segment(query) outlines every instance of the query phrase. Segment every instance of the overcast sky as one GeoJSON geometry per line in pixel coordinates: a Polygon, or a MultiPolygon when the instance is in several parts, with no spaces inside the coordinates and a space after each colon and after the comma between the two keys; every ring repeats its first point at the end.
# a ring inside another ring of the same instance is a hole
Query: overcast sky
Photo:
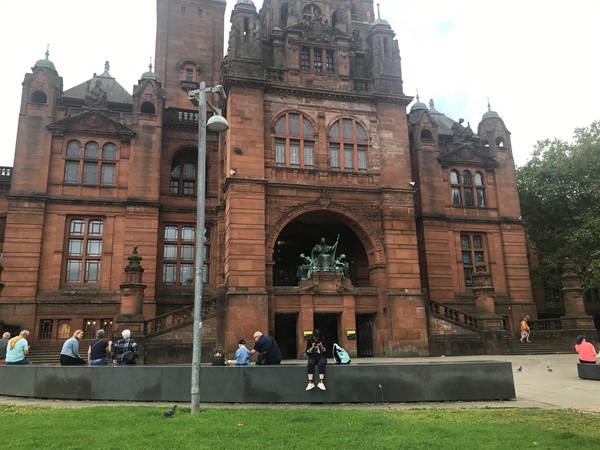
{"type": "MultiPolygon", "coordinates": [[[[600,0],[512,0],[494,1],[468,0],[381,0],[381,17],[390,23],[399,42],[405,94],[414,96],[418,89],[421,101],[427,103],[433,97],[437,110],[456,120],[462,117],[475,129],[486,109],[488,96],[493,110],[499,113],[512,135],[513,151],[517,165],[523,165],[528,159],[537,140],[556,137],[570,141],[575,128],[585,126],[600,118],[598,107],[600,103],[600,63],[598,59],[600,0]]],[[[97,2],[86,0],[31,0],[3,2],[0,20],[0,84],[4,91],[0,124],[0,166],[12,166],[22,83],[25,74],[46,52],[46,44],[50,44],[50,59],[63,79],[65,90],[90,79],[95,72],[102,74],[105,60],[110,61],[110,74],[130,92],[154,55],[156,18],[155,0],[104,0],[97,2]]],[[[225,25],[228,31],[230,13],[235,1],[228,0],[225,25]]],[[[254,0],[259,9],[263,0],[254,0]]]]}

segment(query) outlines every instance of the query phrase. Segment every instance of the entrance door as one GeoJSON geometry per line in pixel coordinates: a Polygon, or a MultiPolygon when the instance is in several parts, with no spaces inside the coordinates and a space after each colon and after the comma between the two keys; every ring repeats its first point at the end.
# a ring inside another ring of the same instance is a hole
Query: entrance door
{"type": "Polygon", "coordinates": [[[339,313],[315,313],[313,318],[314,324],[314,329],[320,329],[327,351],[327,356],[331,358],[333,355],[333,343],[340,343],[339,337],[338,326],[340,315],[339,313]]]}
{"type": "Polygon", "coordinates": [[[357,338],[357,357],[370,357],[374,356],[373,337],[374,318],[374,314],[356,314],[357,338]]]}
{"type": "Polygon", "coordinates": [[[280,349],[283,359],[298,359],[298,353],[296,336],[297,330],[297,313],[281,313],[279,314],[275,314],[275,324],[274,337],[280,349]]]}

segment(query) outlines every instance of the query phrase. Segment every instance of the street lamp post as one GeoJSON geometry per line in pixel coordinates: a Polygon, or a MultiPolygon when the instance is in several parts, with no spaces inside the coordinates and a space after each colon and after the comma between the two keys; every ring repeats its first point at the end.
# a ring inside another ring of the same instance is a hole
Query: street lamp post
{"type": "Polygon", "coordinates": [[[202,303],[204,262],[205,208],[206,189],[205,185],[206,163],[206,129],[218,132],[226,131],[229,127],[226,119],[221,116],[221,111],[209,104],[215,113],[207,123],[206,119],[207,105],[207,93],[218,93],[224,100],[225,94],[222,86],[206,87],[205,82],[200,82],[200,89],[188,91],[188,98],[199,109],[198,130],[198,149],[197,172],[197,205],[195,243],[194,309],[194,313],[192,353],[191,404],[191,410],[192,414],[199,412],[200,398],[201,337],[202,331],[202,303]]]}

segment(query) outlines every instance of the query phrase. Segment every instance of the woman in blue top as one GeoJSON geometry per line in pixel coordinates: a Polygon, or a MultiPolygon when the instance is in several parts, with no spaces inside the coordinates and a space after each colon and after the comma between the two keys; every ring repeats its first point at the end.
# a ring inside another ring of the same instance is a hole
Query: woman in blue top
{"type": "Polygon", "coordinates": [[[66,340],[62,348],[60,355],[60,365],[87,365],[86,361],[81,358],[79,354],[79,343],[82,339],[84,334],[82,330],[76,330],[72,337],[66,340]]]}

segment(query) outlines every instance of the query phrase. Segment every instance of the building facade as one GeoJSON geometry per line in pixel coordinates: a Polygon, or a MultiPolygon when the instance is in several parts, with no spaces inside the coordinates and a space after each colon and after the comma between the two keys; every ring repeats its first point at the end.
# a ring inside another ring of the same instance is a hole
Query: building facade
{"type": "Polygon", "coordinates": [[[204,322],[204,346],[222,345],[232,350],[240,337],[248,338],[257,329],[276,336],[285,359],[303,355],[305,333],[320,327],[329,343],[337,342],[355,356],[429,355],[434,343],[451,333],[481,341],[481,330],[514,331],[524,314],[536,316],[530,286],[524,228],[521,221],[510,135],[498,113],[485,112],[476,132],[417,100],[403,92],[399,47],[389,23],[375,15],[372,0],[337,1],[265,0],[259,12],[250,0],[238,0],[231,15],[227,49],[224,53],[225,0],[157,0],[156,67],[143,74],[131,94],[111,76],[108,62],[103,73],[67,90],[48,54],[25,76],[15,157],[6,218],[0,316],[5,325],[31,329],[34,342],[59,342],[80,327],[90,338],[99,327],[114,331],[125,324],[146,337],[146,346],[167,359],[168,347],[184,359],[192,339],[189,333],[194,291],[195,239],[204,238],[203,295],[209,314],[204,322]],[[205,230],[196,230],[198,112],[187,96],[204,81],[208,86],[223,85],[228,98],[209,97],[211,103],[221,108],[231,127],[226,133],[207,135],[205,230]],[[330,265],[315,264],[321,252],[330,265]]]}

